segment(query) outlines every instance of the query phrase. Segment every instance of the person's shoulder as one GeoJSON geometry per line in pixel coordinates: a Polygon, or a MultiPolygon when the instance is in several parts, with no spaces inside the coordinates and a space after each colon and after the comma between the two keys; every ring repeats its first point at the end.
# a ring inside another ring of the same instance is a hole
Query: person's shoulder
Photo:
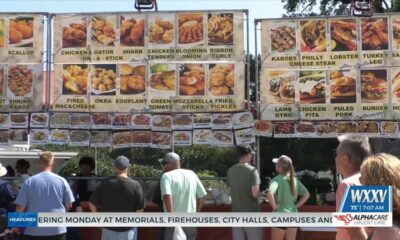
{"type": "Polygon", "coordinates": [[[277,181],[278,182],[284,179],[285,177],[285,176],[278,174],[280,175],[275,176],[272,180],[273,181],[277,181]]]}
{"type": "Polygon", "coordinates": [[[360,173],[356,173],[358,174],[355,174],[349,177],[342,180],[341,184],[349,186],[350,185],[359,185],[361,184],[360,181],[361,174],[360,173]]]}

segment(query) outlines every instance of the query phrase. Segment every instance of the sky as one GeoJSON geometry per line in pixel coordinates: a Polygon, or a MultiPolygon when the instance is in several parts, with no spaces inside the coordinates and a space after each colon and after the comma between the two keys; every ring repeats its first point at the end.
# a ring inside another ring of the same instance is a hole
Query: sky
{"type": "MultiPolygon", "coordinates": [[[[280,18],[285,12],[281,0],[158,0],[159,10],[212,10],[235,9],[249,9],[250,25],[250,52],[254,54],[254,18],[280,18]]],[[[135,11],[134,6],[134,0],[1,0],[2,5],[0,11],[1,12],[49,12],[53,13],[84,12],[107,12],[130,11],[135,11]]]]}

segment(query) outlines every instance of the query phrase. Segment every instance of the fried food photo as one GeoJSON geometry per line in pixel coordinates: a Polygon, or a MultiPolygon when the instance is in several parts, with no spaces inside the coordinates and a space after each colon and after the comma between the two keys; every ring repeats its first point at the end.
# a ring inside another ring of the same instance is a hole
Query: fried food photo
{"type": "Polygon", "coordinates": [[[331,30],[331,47],[332,51],[356,51],[357,49],[357,27],[356,20],[350,19],[332,19],[330,24],[331,30]]]}
{"type": "Polygon", "coordinates": [[[131,139],[132,143],[137,144],[150,144],[152,139],[152,132],[148,131],[135,131],[131,133],[131,139]]]}
{"type": "Polygon", "coordinates": [[[362,18],[361,28],[362,36],[362,50],[387,50],[388,48],[389,37],[388,34],[388,18],[362,18]]]}
{"type": "Polygon", "coordinates": [[[0,19],[0,48],[5,46],[5,21],[4,19],[0,19]]]}
{"type": "Polygon", "coordinates": [[[184,96],[203,95],[205,94],[205,70],[204,65],[200,64],[184,64],[180,66],[179,88],[180,94],[180,95],[184,96]]]}
{"type": "Polygon", "coordinates": [[[92,123],[95,125],[111,125],[112,121],[111,119],[111,115],[108,113],[93,113],[92,116],[92,123]]]}
{"type": "Polygon", "coordinates": [[[393,37],[393,48],[395,49],[399,49],[400,47],[400,18],[398,17],[394,17],[393,15],[392,19],[393,37]]]}
{"type": "Polygon", "coordinates": [[[56,140],[62,140],[60,141],[68,140],[69,134],[68,130],[52,130],[51,133],[51,139],[56,140]]]}
{"type": "Polygon", "coordinates": [[[0,124],[4,124],[7,123],[9,116],[8,114],[0,114],[0,124]]]}
{"type": "Polygon", "coordinates": [[[108,145],[112,143],[112,132],[110,131],[93,131],[91,135],[90,143],[93,144],[101,144],[108,145]]]}
{"type": "Polygon", "coordinates": [[[381,133],[388,134],[397,134],[398,132],[398,123],[396,122],[382,122],[381,125],[381,133]]]}
{"type": "Polygon", "coordinates": [[[174,91],[176,88],[176,71],[172,69],[171,65],[165,64],[153,64],[151,65],[150,66],[151,70],[150,83],[151,88],[155,90],[166,91],[174,91]]]}
{"type": "Polygon", "coordinates": [[[291,122],[278,122],[274,124],[274,133],[277,134],[294,134],[295,124],[291,122]]]}
{"type": "Polygon", "coordinates": [[[26,142],[28,139],[28,134],[27,130],[11,130],[7,133],[9,133],[9,140],[17,142],[26,142]]]}
{"type": "Polygon", "coordinates": [[[152,132],[152,143],[156,145],[171,145],[171,133],[161,132],[152,132]]]}
{"type": "Polygon", "coordinates": [[[70,141],[73,142],[85,142],[89,141],[90,135],[91,134],[87,131],[75,130],[70,132],[70,141]]]}
{"type": "Polygon", "coordinates": [[[92,75],[91,84],[92,94],[114,95],[115,95],[116,85],[116,65],[94,65],[92,69],[92,75]]]}
{"type": "Polygon", "coordinates": [[[92,20],[91,24],[92,34],[92,41],[94,41],[100,45],[107,46],[114,46],[116,38],[116,24],[115,19],[113,19],[110,15],[109,17],[103,16],[93,16],[91,20],[92,20]]]}
{"type": "Polygon", "coordinates": [[[139,114],[135,115],[134,114],[133,121],[134,125],[139,126],[149,126],[150,124],[151,119],[151,115],[139,114]]]}
{"type": "Polygon", "coordinates": [[[9,132],[7,131],[0,131],[0,142],[3,143],[7,143],[9,139],[9,132]]]}
{"type": "Polygon", "coordinates": [[[27,65],[17,65],[9,68],[8,75],[8,88],[12,93],[15,96],[21,97],[26,96],[30,96],[32,93],[32,88],[33,84],[34,76],[33,70],[27,65]]]}
{"type": "Polygon", "coordinates": [[[399,102],[400,100],[400,71],[399,71],[392,80],[392,92],[393,98],[399,102]]]}
{"type": "Polygon", "coordinates": [[[232,114],[215,114],[213,115],[213,119],[212,123],[216,125],[224,125],[232,123],[232,114]]]}
{"type": "Polygon", "coordinates": [[[152,119],[152,124],[154,127],[167,128],[171,128],[172,124],[172,118],[169,116],[158,115],[154,115],[152,119]]]}
{"type": "Polygon", "coordinates": [[[51,124],[58,125],[69,125],[71,120],[71,116],[67,113],[54,113],[51,118],[51,124]]]}
{"type": "Polygon", "coordinates": [[[272,49],[278,52],[286,52],[295,49],[296,45],[296,35],[295,26],[288,26],[284,25],[271,29],[271,43],[272,49]]]}
{"type": "Polygon", "coordinates": [[[32,120],[38,123],[42,123],[42,124],[47,122],[48,120],[48,115],[46,114],[33,114],[31,118],[32,118],[32,120]]]}
{"type": "Polygon", "coordinates": [[[175,125],[180,125],[178,126],[187,125],[192,125],[193,121],[192,117],[190,116],[192,115],[174,115],[173,117],[172,124],[175,125]]]}
{"type": "Polygon", "coordinates": [[[322,52],[326,51],[327,42],[326,37],[326,21],[324,20],[309,20],[307,21],[300,21],[300,33],[301,51],[304,52],[322,52]]]}
{"type": "Polygon", "coordinates": [[[178,18],[179,20],[179,43],[182,44],[194,43],[198,42],[202,42],[204,37],[203,28],[203,14],[180,14],[178,18]]]}
{"type": "Polygon", "coordinates": [[[87,65],[81,64],[83,65],[64,65],[63,70],[63,95],[85,95],[87,94],[88,86],[88,75],[89,71],[88,69],[88,65],[87,65]]]}
{"type": "Polygon", "coordinates": [[[174,140],[179,142],[188,141],[191,139],[191,138],[188,132],[175,132],[174,135],[174,140]]]}
{"type": "Polygon", "coordinates": [[[321,122],[317,123],[317,130],[318,134],[328,134],[337,132],[337,123],[335,122],[321,122]]]}
{"type": "Polygon", "coordinates": [[[208,17],[208,43],[212,45],[232,45],[233,43],[234,30],[233,21],[233,14],[229,13],[224,13],[222,14],[209,14],[208,17]]]}
{"type": "Polygon", "coordinates": [[[18,18],[13,18],[9,19],[9,44],[12,45],[27,47],[31,47],[33,46],[34,24],[34,18],[32,17],[16,17],[18,18]]]}
{"type": "Polygon", "coordinates": [[[350,74],[345,74],[347,75],[343,74],[348,72],[338,71],[331,71],[330,74],[331,103],[355,103],[356,101],[356,79],[350,74]]]}
{"type": "Polygon", "coordinates": [[[216,96],[229,95],[233,95],[234,93],[235,81],[234,64],[210,64],[209,75],[208,74],[209,90],[212,95],[216,96]]]}
{"type": "Polygon", "coordinates": [[[146,67],[145,65],[141,65],[133,66],[129,64],[121,64],[120,67],[120,90],[121,94],[137,94],[145,92],[146,88],[146,82],[145,84],[146,74],[146,67]]]}
{"type": "Polygon", "coordinates": [[[80,125],[90,125],[90,115],[88,114],[72,114],[71,119],[71,125],[79,126],[80,125]]]}
{"type": "Polygon", "coordinates": [[[316,131],[316,127],[314,123],[310,122],[301,122],[296,125],[296,131],[299,133],[315,133],[316,131]]]}
{"type": "Polygon", "coordinates": [[[152,43],[161,44],[165,44],[172,43],[175,37],[175,28],[174,21],[161,18],[162,17],[156,17],[153,21],[149,21],[149,42],[152,43]]]}
{"type": "Polygon", "coordinates": [[[213,133],[213,137],[217,142],[224,143],[233,143],[233,133],[229,131],[214,131],[213,133]]]}
{"type": "Polygon", "coordinates": [[[387,100],[388,84],[386,78],[387,78],[387,74],[386,70],[382,69],[382,70],[375,69],[373,70],[361,70],[361,94],[363,102],[381,102],[387,100]]]}
{"type": "Polygon", "coordinates": [[[378,124],[377,122],[370,121],[372,122],[365,121],[363,122],[358,122],[358,133],[379,133],[379,129],[378,124]]]}
{"type": "Polygon", "coordinates": [[[122,46],[127,46],[131,47],[140,46],[144,46],[144,19],[128,18],[130,17],[124,16],[120,16],[120,41],[122,46]]]}
{"type": "Polygon", "coordinates": [[[30,134],[31,134],[34,141],[41,141],[48,140],[48,132],[43,130],[32,130],[30,134]]]}
{"type": "Polygon", "coordinates": [[[304,72],[300,72],[300,76],[298,84],[298,88],[300,93],[300,103],[303,104],[308,104],[325,103],[326,101],[325,96],[326,98],[325,85],[325,76],[323,72],[314,72],[302,71],[304,72]]]}
{"type": "Polygon", "coordinates": [[[118,133],[114,133],[113,136],[113,144],[116,145],[122,145],[131,144],[132,140],[131,136],[131,132],[122,132],[118,133]]]}
{"type": "Polygon", "coordinates": [[[337,126],[338,128],[338,133],[357,133],[358,131],[358,127],[356,122],[338,122],[337,126]]]}
{"type": "Polygon", "coordinates": [[[83,17],[85,18],[77,19],[77,20],[70,23],[68,25],[63,27],[62,32],[62,47],[65,48],[73,48],[86,47],[87,43],[87,17],[83,17]]]}
{"type": "Polygon", "coordinates": [[[130,114],[115,114],[113,118],[113,126],[128,126],[130,127],[132,120],[132,115],[130,114]]]}
{"type": "Polygon", "coordinates": [[[264,132],[262,133],[271,132],[272,130],[272,122],[268,121],[260,120],[256,120],[255,122],[254,129],[258,132],[264,132]]]}
{"type": "Polygon", "coordinates": [[[196,130],[195,129],[194,134],[195,139],[201,140],[205,141],[203,140],[210,140],[210,139],[212,135],[212,131],[210,130],[196,130]]]}
{"type": "Polygon", "coordinates": [[[27,115],[23,114],[11,114],[10,116],[11,122],[19,124],[24,123],[27,121],[27,115]]]}

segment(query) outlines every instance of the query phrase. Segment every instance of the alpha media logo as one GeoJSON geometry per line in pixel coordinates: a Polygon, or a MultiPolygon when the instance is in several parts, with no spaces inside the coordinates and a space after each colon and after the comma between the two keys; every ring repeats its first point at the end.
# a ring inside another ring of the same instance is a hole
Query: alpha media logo
{"type": "Polygon", "coordinates": [[[351,212],[373,212],[375,213],[392,212],[392,186],[350,186],[346,191],[342,200],[342,203],[339,211],[348,213],[351,212]]]}

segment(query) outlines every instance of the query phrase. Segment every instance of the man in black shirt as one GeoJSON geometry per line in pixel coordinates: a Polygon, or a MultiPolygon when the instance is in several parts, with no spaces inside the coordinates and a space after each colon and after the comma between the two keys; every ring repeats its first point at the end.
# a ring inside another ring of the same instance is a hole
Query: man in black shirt
{"type": "MultiPolygon", "coordinates": [[[[95,190],[90,199],[89,205],[92,212],[139,212],[143,211],[144,203],[143,191],[139,183],[128,177],[131,166],[129,161],[130,160],[123,156],[119,156],[113,163],[113,170],[116,176],[105,181],[95,190]]],[[[128,240],[137,240],[137,228],[125,227],[105,227],[102,232],[102,240],[117,240],[121,239],[128,240]]]]}

